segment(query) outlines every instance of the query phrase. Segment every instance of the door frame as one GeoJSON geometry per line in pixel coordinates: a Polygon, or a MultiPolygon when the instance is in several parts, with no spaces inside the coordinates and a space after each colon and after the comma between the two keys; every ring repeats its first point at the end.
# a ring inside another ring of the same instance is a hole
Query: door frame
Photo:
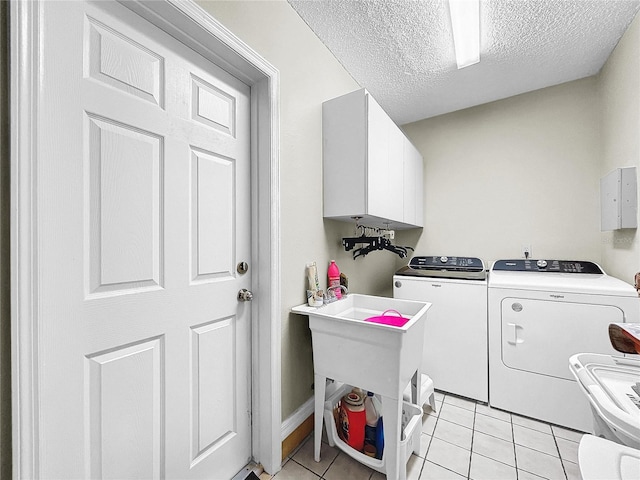
{"type": "MultiPolygon", "coordinates": [[[[281,467],[281,345],[280,236],[279,133],[279,71],[191,0],[116,0],[250,86],[251,90],[251,179],[252,199],[252,246],[253,266],[252,287],[256,294],[252,310],[252,454],[254,461],[262,464],[267,472],[275,474],[281,467]]],[[[37,171],[38,155],[37,144],[40,79],[41,13],[40,2],[10,2],[10,55],[11,241],[11,306],[13,478],[37,478],[39,474],[39,376],[38,367],[39,339],[38,290],[37,171]]]]}

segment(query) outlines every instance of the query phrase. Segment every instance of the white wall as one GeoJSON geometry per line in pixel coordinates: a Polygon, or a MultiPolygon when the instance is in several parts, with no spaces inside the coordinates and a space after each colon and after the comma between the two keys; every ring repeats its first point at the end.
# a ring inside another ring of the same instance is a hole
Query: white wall
{"type": "MultiPolygon", "coordinates": [[[[635,166],[640,172],[640,14],[634,20],[599,74],[601,103],[602,161],[600,172],[601,177],[616,167],[635,166]]],[[[640,271],[640,240],[636,229],[625,229],[601,234],[601,251],[603,267],[607,272],[632,283],[635,272],[640,271]]]]}
{"type": "Polygon", "coordinates": [[[425,254],[479,256],[488,264],[500,258],[523,258],[521,247],[526,244],[531,245],[533,258],[580,259],[600,262],[599,205],[600,142],[597,80],[592,77],[413,123],[402,127],[425,158],[425,226],[423,234],[418,241],[416,251],[425,254]]]}
{"type": "Polygon", "coordinates": [[[289,314],[291,307],[305,302],[306,279],[305,264],[311,261],[317,261],[323,287],[326,282],[326,270],[329,259],[335,259],[340,268],[349,278],[349,287],[352,292],[391,296],[391,278],[396,268],[396,257],[387,252],[376,252],[356,261],[341,246],[341,237],[353,235],[353,225],[322,219],[322,159],[321,110],[322,102],[359,88],[357,84],[296,13],[286,1],[199,1],[200,5],[279,70],[281,83],[281,175],[282,307],[282,418],[286,418],[312,396],[313,374],[311,340],[307,317],[289,314]]]}

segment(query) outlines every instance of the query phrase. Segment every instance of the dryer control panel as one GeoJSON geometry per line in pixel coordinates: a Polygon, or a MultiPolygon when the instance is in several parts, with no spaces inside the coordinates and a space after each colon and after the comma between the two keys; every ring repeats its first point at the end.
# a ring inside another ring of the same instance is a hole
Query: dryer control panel
{"type": "Polygon", "coordinates": [[[587,261],[548,260],[522,259],[515,259],[513,260],[497,260],[493,266],[492,270],[497,271],[534,272],[550,272],[580,274],[605,274],[597,264],[587,261]]]}

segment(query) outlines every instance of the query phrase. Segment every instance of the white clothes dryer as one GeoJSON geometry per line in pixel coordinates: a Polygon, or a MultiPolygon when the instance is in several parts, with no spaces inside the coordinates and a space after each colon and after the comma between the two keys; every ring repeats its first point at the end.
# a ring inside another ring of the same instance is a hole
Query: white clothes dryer
{"type": "Polygon", "coordinates": [[[494,263],[490,272],[488,286],[489,354],[489,402],[491,406],[551,423],[582,431],[592,432],[592,417],[588,401],[581,391],[569,368],[569,358],[576,353],[589,352],[604,354],[617,354],[609,342],[607,326],[611,323],[638,322],[640,318],[640,302],[636,290],[629,284],[605,274],[599,266],[591,262],[551,260],[499,260],[494,263]]]}
{"type": "Polygon", "coordinates": [[[487,304],[487,283],[485,266],[481,259],[473,257],[429,256],[415,256],[408,265],[398,270],[394,276],[393,298],[431,302],[432,306],[427,313],[422,371],[430,376],[436,389],[483,402],[488,402],[487,304]]]}

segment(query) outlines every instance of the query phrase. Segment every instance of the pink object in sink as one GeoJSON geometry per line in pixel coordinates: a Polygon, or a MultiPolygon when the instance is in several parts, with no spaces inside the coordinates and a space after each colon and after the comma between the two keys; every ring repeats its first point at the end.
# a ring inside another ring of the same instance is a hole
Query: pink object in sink
{"type": "Polygon", "coordinates": [[[385,311],[380,315],[366,318],[365,321],[375,323],[393,326],[396,327],[401,327],[405,325],[410,319],[402,316],[399,312],[395,310],[390,309],[385,311]],[[391,315],[386,315],[390,312],[396,313],[399,316],[391,315]]]}

